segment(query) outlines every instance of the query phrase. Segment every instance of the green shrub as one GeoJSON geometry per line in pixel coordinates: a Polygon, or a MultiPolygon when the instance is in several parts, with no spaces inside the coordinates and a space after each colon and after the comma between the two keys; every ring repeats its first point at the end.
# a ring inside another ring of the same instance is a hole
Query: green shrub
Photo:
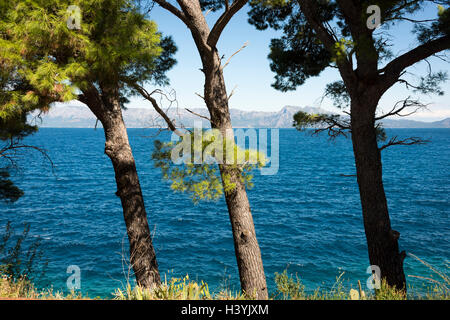
{"type": "Polygon", "coordinates": [[[290,275],[287,274],[287,269],[280,274],[275,272],[276,292],[274,298],[280,297],[284,300],[295,299],[305,299],[304,287],[296,274],[296,280],[290,275]]]}
{"type": "Polygon", "coordinates": [[[39,266],[36,264],[42,261],[43,252],[39,249],[40,245],[40,239],[33,240],[27,244],[27,240],[29,237],[30,225],[26,223],[21,234],[16,235],[11,226],[11,222],[7,222],[4,233],[0,242],[0,273],[9,278],[17,280],[25,280],[31,283],[32,281],[41,276],[45,270],[46,263],[43,263],[39,266]]]}

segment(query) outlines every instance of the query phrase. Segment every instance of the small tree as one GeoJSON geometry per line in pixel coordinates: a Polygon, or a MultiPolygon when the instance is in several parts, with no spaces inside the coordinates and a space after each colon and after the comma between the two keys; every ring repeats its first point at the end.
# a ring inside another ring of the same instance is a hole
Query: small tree
{"type": "Polygon", "coordinates": [[[441,6],[437,8],[438,16],[431,20],[419,20],[413,16],[429,4],[448,5],[448,1],[379,1],[375,4],[371,1],[342,0],[330,1],[308,0],[272,0],[262,1],[254,0],[249,22],[259,29],[274,28],[283,30],[284,34],[280,39],[273,39],[270,48],[271,69],[276,73],[274,88],[284,91],[291,90],[304,83],[307,78],[320,75],[321,71],[330,66],[338,69],[343,80],[328,85],[326,91],[342,107],[350,106],[349,119],[326,115],[309,115],[302,113],[295,115],[295,125],[300,128],[311,124],[320,125],[334,136],[350,131],[352,140],[370,263],[381,268],[381,276],[390,285],[402,289],[407,288],[403,267],[405,252],[399,252],[398,241],[400,233],[392,229],[382,178],[381,150],[391,145],[412,144],[421,141],[416,138],[399,140],[394,137],[386,144],[379,147],[378,142],[383,139],[383,133],[377,121],[391,115],[399,115],[408,107],[421,107],[409,98],[386,114],[377,117],[377,107],[380,99],[387,90],[397,83],[404,83],[410,88],[429,93],[436,91],[436,84],[445,79],[445,73],[432,73],[420,78],[418,84],[411,84],[405,76],[408,67],[450,48],[450,10],[441,6]],[[412,23],[420,45],[396,57],[389,50],[389,32],[393,25],[402,22],[412,23]],[[381,33],[376,28],[381,19],[381,33]]]}

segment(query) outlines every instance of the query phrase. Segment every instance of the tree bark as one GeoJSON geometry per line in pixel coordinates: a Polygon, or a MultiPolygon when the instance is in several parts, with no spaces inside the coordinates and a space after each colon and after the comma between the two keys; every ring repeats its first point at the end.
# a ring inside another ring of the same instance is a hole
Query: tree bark
{"type": "MultiPolygon", "coordinates": [[[[268,294],[266,281],[260,249],[257,239],[248,197],[245,188],[240,171],[233,165],[225,163],[219,166],[223,184],[225,184],[225,176],[228,182],[236,185],[232,191],[225,193],[225,197],[232,229],[237,263],[239,271],[241,287],[243,292],[250,295],[255,295],[257,299],[268,299],[268,294]]],[[[222,135],[232,141],[234,140],[228,104],[228,98],[218,53],[215,50],[209,58],[204,59],[205,85],[204,96],[206,104],[210,112],[212,127],[221,131],[222,135]]]]}
{"type": "Polygon", "coordinates": [[[135,162],[129,142],[126,128],[123,120],[121,107],[119,101],[118,89],[106,89],[104,88],[101,95],[90,92],[85,94],[83,100],[102,123],[105,135],[105,153],[110,159],[113,165],[117,189],[116,195],[120,197],[124,216],[129,243],[130,263],[133,269],[137,284],[146,288],[151,288],[160,285],[160,278],[158,266],[147,219],[146,210],[137,172],[135,162]]]}
{"type": "Polygon", "coordinates": [[[403,261],[406,255],[404,251],[399,252],[398,241],[400,234],[391,228],[389,213],[382,178],[382,165],[380,151],[378,147],[375,126],[375,109],[378,103],[378,98],[360,100],[352,99],[351,112],[352,139],[362,210],[370,263],[379,266],[381,273],[381,278],[386,280],[387,284],[406,291],[406,281],[403,269],[403,261]]]}
{"type": "MultiPolygon", "coordinates": [[[[211,30],[202,12],[199,1],[185,0],[177,0],[180,9],[163,0],[156,0],[157,3],[183,21],[190,30],[202,61],[203,71],[205,75],[204,94],[204,99],[210,114],[211,126],[221,131],[222,135],[234,141],[234,137],[228,105],[228,100],[220,58],[216,46],[222,32],[234,14],[246,4],[248,0],[237,0],[221,15],[211,30]]],[[[242,291],[250,295],[255,294],[257,299],[268,299],[267,287],[260,250],[257,240],[252,216],[247,195],[240,171],[231,165],[224,164],[219,166],[223,184],[225,185],[225,176],[227,181],[236,185],[232,191],[224,193],[232,227],[236,256],[239,272],[242,291]]]]}

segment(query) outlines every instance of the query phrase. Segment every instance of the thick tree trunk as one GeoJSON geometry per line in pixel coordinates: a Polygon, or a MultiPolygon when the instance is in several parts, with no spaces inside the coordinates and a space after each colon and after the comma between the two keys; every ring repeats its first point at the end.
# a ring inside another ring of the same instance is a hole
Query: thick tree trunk
{"type": "Polygon", "coordinates": [[[152,288],[160,284],[160,277],[155,253],[150,232],[142,193],[136,168],[135,162],[129,142],[126,128],[122,117],[122,113],[119,101],[118,89],[107,90],[103,89],[103,98],[98,97],[94,94],[86,94],[87,98],[86,103],[102,123],[105,135],[105,153],[111,160],[114,168],[117,187],[116,195],[120,197],[129,241],[130,261],[138,285],[148,288],[152,288]]]}
{"type": "Polygon", "coordinates": [[[405,257],[405,252],[399,252],[398,240],[400,235],[397,231],[391,229],[390,219],[388,209],[387,202],[382,179],[382,165],[380,151],[377,144],[377,140],[376,131],[374,127],[374,118],[375,110],[378,99],[367,99],[367,101],[356,103],[352,102],[351,122],[352,128],[352,138],[361,203],[366,237],[368,246],[370,264],[379,266],[381,273],[381,278],[386,280],[389,285],[406,290],[406,281],[403,269],[403,261],[405,257]]]}
{"type": "MultiPolygon", "coordinates": [[[[236,258],[239,272],[242,291],[250,295],[255,294],[257,299],[268,299],[268,294],[266,281],[260,249],[257,239],[253,220],[249,202],[240,171],[231,165],[224,164],[219,166],[223,183],[225,183],[224,177],[228,177],[227,181],[236,185],[232,191],[224,193],[228,209],[233,234],[236,258]]],[[[221,131],[224,137],[234,141],[234,137],[232,130],[231,120],[228,105],[228,99],[222,71],[220,68],[220,60],[217,52],[214,52],[212,57],[205,59],[204,67],[206,79],[205,80],[205,101],[211,116],[212,127],[221,131]]]]}

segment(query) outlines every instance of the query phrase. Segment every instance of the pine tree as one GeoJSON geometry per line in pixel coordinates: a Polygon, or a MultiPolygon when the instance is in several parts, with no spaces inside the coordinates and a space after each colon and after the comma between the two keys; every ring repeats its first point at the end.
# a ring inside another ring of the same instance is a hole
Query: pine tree
{"type": "Polygon", "coordinates": [[[326,92],[342,108],[348,107],[349,120],[335,115],[309,115],[301,112],[294,117],[295,125],[300,129],[311,124],[329,130],[331,137],[351,132],[366,237],[368,246],[370,264],[380,266],[381,276],[390,285],[406,290],[406,283],[403,267],[405,252],[399,252],[398,240],[400,233],[392,229],[382,178],[381,150],[392,145],[413,144],[422,141],[415,138],[400,140],[392,138],[383,146],[378,143],[386,138],[378,121],[390,115],[401,115],[408,107],[421,107],[419,102],[406,99],[384,115],[377,115],[378,104],[384,93],[397,83],[405,83],[407,87],[427,93],[440,92],[438,84],[447,78],[443,72],[431,73],[420,78],[418,84],[411,84],[405,74],[408,68],[450,48],[450,12],[447,1],[373,1],[340,0],[332,1],[310,0],[254,0],[249,22],[262,30],[270,27],[284,32],[281,38],[271,40],[270,51],[271,69],[276,73],[274,87],[283,91],[291,90],[303,84],[308,78],[317,76],[329,66],[336,67],[343,80],[327,85],[326,92]],[[413,23],[419,45],[408,51],[396,56],[389,50],[389,35],[394,25],[402,22],[413,23]],[[424,21],[416,17],[426,5],[436,4],[437,18],[424,21]]]}
{"type": "MultiPolygon", "coordinates": [[[[201,71],[205,74],[204,93],[203,98],[210,114],[211,127],[219,131],[224,138],[234,142],[234,138],[228,102],[229,98],[224,81],[223,68],[227,65],[223,63],[216,46],[224,29],[235,14],[245,6],[246,0],[223,1],[217,0],[196,1],[188,0],[177,0],[176,4],[163,0],[155,0],[161,7],[167,10],[181,20],[188,28],[195,43],[202,62],[201,71]],[[209,28],[205,16],[209,10],[215,11],[222,10],[222,13],[213,26],[209,28]]],[[[249,201],[246,190],[245,180],[240,168],[233,164],[226,163],[218,164],[223,188],[217,188],[217,181],[213,179],[208,182],[213,185],[213,190],[224,190],[224,194],[227,205],[232,228],[236,256],[242,290],[250,296],[254,295],[260,299],[268,299],[267,286],[260,249],[257,239],[249,201]]],[[[209,184],[201,185],[204,190],[209,184]]]]}
{"type": "Polygon", "coordinates": [[[8,45],[15,46],[12,50],[22,60],[17,64],[21,69],[21,74],[33,88],[23,97],[29,101],[38,101],[41,97],[49,104],[52,100],[68,101],[76,99],[86,104],[103,125],[105,136],[105,152],[113,164],[117,188],[116,194],[121,200],[130,247],[130,262],[139,285],[150,288],[160,284],[160,277],[143,198],[135,163],[122,115],[122,109],[129,96],[138,93],[128,84],[133,83],[151,83],[162,84],[168,81],[164,73],[176,63],[171,57],[176,49],[170,38],[163,38],[154,22],[148,20],[130,0],[85,0],[75,1],[53,0],[25,1],[12,5],[8,13],[8,23],[6,27],[8,35],[8,45]]]}

